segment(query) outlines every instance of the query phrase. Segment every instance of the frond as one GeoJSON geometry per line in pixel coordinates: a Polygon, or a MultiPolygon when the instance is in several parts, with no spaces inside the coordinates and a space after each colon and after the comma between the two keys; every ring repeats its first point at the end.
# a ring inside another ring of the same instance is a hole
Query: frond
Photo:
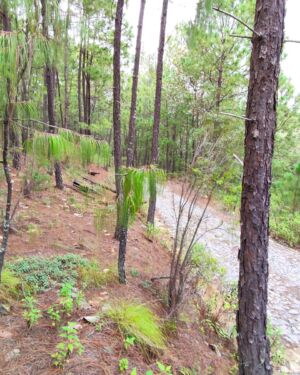
{"type": "Polygon", "coordinates": [[[38,162],[45,165],[49,160],[50,162],[57,161],[65,161],[67,158],[80,161],[83,166],[85,166],[92,162],[96,163],[105,160],[110,160],[111,151],[109,145],[105,142],[98,141],[91,137],[82,136],[79,134],[66,129],[59,129],[57,134],[46,133],[35,131],[33,139],[29,140],[26,146],[29,153],[32,153],[38,162]]]}

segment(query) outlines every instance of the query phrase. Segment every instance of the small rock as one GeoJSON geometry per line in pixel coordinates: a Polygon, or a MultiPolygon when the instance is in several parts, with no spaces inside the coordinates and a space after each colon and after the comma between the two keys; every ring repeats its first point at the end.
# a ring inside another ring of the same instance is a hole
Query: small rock
{"type": "Polygon", "coordinates": [[[16,348],[6,354],[5,359],[6,362],[8,362],[12,360],[18,358],[16,357],[20,356],[20,349],[16,348]]]}
{"type": "Polygon", "coordinates": [[[112,355],[114,354],[114,352],[113,348],[109,347],[104,347],[103,350],[105,352],[112,355]]]}
{"type": "Polygon", "coordinates": [[[14,337],[13,336],[12,332],[3,330],[1,330],[0,333],[0,338],[6,339],[10,338],[14,337]]]}
{"type": "Polygon", "coordinates": [[[0,305],[0,316],[4,316],[9,314],[10,310],[8,306],[1,304],[0,305]]]}
{"type": "Polygon", "coordinates": [[[83,319],[84,320],[89,323],[91,324],[95,324],[99,322],[100,321],[100,317],[96,315],[97,316],[84,316],[83,319]]]}
{"type": "Polygon", "coordinates": [[[213,344],[209,344],[209,346],[208,344],[209,348],[215,352],[216,352],[216,353],[220,358],[221,356],[221,354],[217,346],[213,344]]]}
{"type": "Polygon", "coordinates": [[[91,305],[85,300],[84,300],[80,302],[79,307],[81,309],[85,310],[89,310],[91,309],[91,305]]]}

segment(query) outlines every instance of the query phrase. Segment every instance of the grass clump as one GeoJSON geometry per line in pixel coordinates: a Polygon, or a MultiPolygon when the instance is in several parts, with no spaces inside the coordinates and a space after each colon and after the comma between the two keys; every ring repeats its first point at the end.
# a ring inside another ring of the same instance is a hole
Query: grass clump
{"type": "Polygon", "coordinates": [[[124,301],[119,301],[109,308],[107,315],[109,318],[115,322],[122,333],[125,337],[129,335],[135,338],[138,345],[149,350],[153,353],[157,353],[165,348],[165,339],[158,319],[152,311],[145,305],[130,302],[123,300],[124,301]]]}
{"type": "Polygon", "coordinates": [[[35,292],[42,292],[58,284],[69,282],[76,282],[78,275],[78,267],[88,266],[89,261],[79,256],[71,254],[66,254],[66,255],[47,258],[41,257],[33,257],[21,259],[15,262],[7,264],[7,268],[28,285],[35,292]]]}
{"type": "Polygon", "coordinates": [[[79,266],[78,271],[79,275],[79,279],[81,282],[84,288],[88,288],[93,287],[95,288],[104,286],[115,282],[118,280],[116,271],[112,268],[104,269],[106,270],[101,270],[99,265],[96,261],[92,261],[87,264],[79,266]]]}
{"type": "Polygon", "coordinates": [[[9,269],[5,268],[2,273],[1,277],[0,292],[0,301],[3,302],[10,302],[11,300],[20,299],[23,297],[23,290],[26,286],[24,285],[23,287],[21,279],[13,272],[9,269]]]}

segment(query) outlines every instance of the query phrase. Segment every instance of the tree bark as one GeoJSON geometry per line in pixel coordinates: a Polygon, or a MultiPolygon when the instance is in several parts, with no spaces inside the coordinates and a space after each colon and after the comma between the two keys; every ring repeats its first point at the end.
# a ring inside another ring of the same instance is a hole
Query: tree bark
{"type": "Polygon", "coordinates": [[[132,167],[134,164],[134,155],[136,139],[136,126],[135,128],[136,114],[137,91],[138,85],[139,71],[141,48],[142,35],[144,12],[145,8],[146,0],[141,0],[139,17],[138,26],[138,30],[136,44],[136,48],[134,65],[132,83],[131,106],[130,113],[129,128],[128,135],[127,158],[127,167],[132,167]]]}
{"type": "MultiPolygon", "coordinates": [[[[56,127],[55,108],[55,70],[51,63],[47,58],[45,69],[45,82],[47,90],[48,116],[49,125],[48,132],[54,134],[56,130],[55,125],[56,127]]],[[[49,39],[48,28],[47,0],[41,0],[42,10],[42,23],[43,35],[45,39],[49,39]]],[[[61,166],[60,162],[56,161],[55,164],[55,173],[56,187],[62,190],[64,186],[63,187],[63,182],[61,166]]]]}
{"type": "Polygon", "coordinates": [[[78,120],[80,124],[82,121],[82,111],[81,92],[81,85],[82,67],[82,52],[83,54],[82,47],[82,40],[81,42],[79,52],[79,59],[78,72],[77,87],[78,93],[77,97],[78,101],[78,120]]]}
{"type": "MultiPolygon", "coordinates": [[[[6,81],[7,103],[6,101],[5,110],[3,124],[3,150],[2,154],[3,162],[3,168],[5,176],[7,188],[6,204],[5,208],[5,212],[3,222],[3,226],[2,239],[0,249],[0,282],[4,263],[4,259],[8,244],[9,233],[10,225],[10,216],[12,200],[13,189],[13,185],[11,177],[9,164],[8,160],[9,156],[9,139],[10,129],[12,121],[12,117],[14,110],[14,106],[11,100],[12,95],[11,88],[11,82],[9,78],[6,81]]],[[[7,32],[11,32],[11,25],[6,3],[4,3],[1,14],[3,26],[3,30],[7,32]]]]}
{"type": "Polygon", "coordinates": [[[246,118],[251,119],[246,122],[244,170],[242,188],[241,213],[241,246],[239,254],[240,267],[239,280],[239,309],[237,315],[239,370],[240,375],[263,375],[272,373],[272,368],[270,362],[270,345],[266,334],[268,285],[268,247],[270,188],[272,176],[271,169],[276,123],[276,112],[278,80],[283,37],[285,6],[285,0],[256,0],[255,30],[259,35],[254,34],[252,38],[253,47],[251,61],[246,118]]]}
{"type": "Polygon", "coordinates": [[[61,127],[64,127],[64,118],[63,109],[62,104],[63,106],[61,95],[61,87],[59,77],[58,70],[55,71],[56,75],[56,81],[58,93],[59,101],[60,116],[61,122],[61,127]]]}
{"type": "Polygon", "coordinates": [[[127,225],[123,226],[119,229],[119,249],[118,264],[118,268],[119,282],[122,284],[126,284],[126,275],[125,268],[126,250],[127,242],[128,222],[127,225]]]}
{"type": "Polygon", "coordinates": [[[64,54],[64,113],[63,126],[64,128],[68,128],[69,124],[69,109],[70,105],[69,92],[69,65],[68,67],[69,61],[68,62],[69,54],[69,39],[68,34],[70,23],[70,4],[69,0],[68,1],[67,9],[66,22],[65,33],[64,54]]]}
{"type": "Polygon", "coordinates": [[[117,197],[119,197],[121,190],[121,182],[120,169],[122,164],[121,143],[121,71],[120,73],[121,65],[121,42],[122,22],[123,14],[124,0],[118,0],[117,5],[115,21],[114,49],[113,64],[113,120],[114,142],[114,153],[115,175],[115,181],[116,185],[117,197]]]}
{"type": "MultiPolygon", "coordinates": [[[[168,0],[164,0],[162,10],[160,30],[159,44],[157,65],[156,72],[156,85],[155,102],[154,113],[153,134],[152,139],[151,160],[151,164],[155,165],[158,161],[158,142],[160,122],[161,102],[162,83],[163,73],[163,62],[165,42],[166,27],[168,6],[168,0]]],[[[150,195],[148,212],[147,223],[154,224],[155,211],[156,207],[156,191],[151,194],[150,195]]]]}

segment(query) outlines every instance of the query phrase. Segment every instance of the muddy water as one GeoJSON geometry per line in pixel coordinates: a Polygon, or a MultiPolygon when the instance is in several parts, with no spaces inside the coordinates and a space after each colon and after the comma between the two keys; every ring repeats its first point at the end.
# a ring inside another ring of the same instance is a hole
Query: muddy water
{"type": "MultiPolygon", "coordinates": [[[[274,326],[280,328],[284,339],[287,345],[297,351],[300,358],[300,252],[289,247],[278,243],[274,240],[270,240],[269,253],[270,274],[269,283],[269,302],[268,306],[269,316],[274,326]]],[[[237,281],[238,277],[238,259],[237,259],[239,243],[239,224],[234,222],[228,218],[224,219],[224,215],[220,212],[213,208],[208,208],[203,225],[198,234],[204,233],[200,241],[205,244],[206,248],[217,258],[220,264],[226,267],[227,271],[227,278],[231,281],[237,281]],[[220,227],[218,229],[210,230],[216,227],[220,227]]],[[[164,222],[171,230],[175,229],[174,203],[177,208],[178,206],[180,197],[172,192],[167,186],[158,197],[157,206],[160,215],[164,222]]],[[[194,215],[196,219],[201,216],[203,207],[199,206],[195,208],[194,215]]]]}

